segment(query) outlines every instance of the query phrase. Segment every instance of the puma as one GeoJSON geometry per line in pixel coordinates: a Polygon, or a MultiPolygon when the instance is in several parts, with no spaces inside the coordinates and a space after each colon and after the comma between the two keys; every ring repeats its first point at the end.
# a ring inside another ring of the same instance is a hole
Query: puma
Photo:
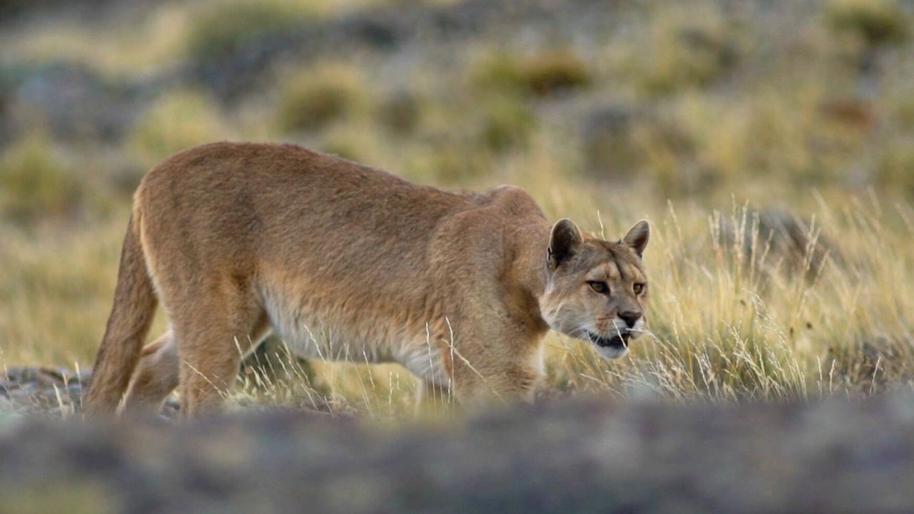
{"type": "Polygon", "coordinates": [[[173,389],[179,388],[184,417],[218,411],[238,372],[240,360],[273,331],[298,355],[326,359],[400,363],[431,387],[449,391],[458,401],[493,397],[530,399],[542,370],[541,342],[548,329],[589,341],[604,358],[619,358],[645,327],[643,311],[649,288],[641,257],[649,239],[649,223],[638,221],[619,242],[586,236],[567,218],[550,225],[537,205],[520,187],[503,186],[482,192],[455,193],[408,182],[389,173],[292,145],[215,143],[179,152],[152,169],[140,183],[123,245],[114,301],[84,404],[88,413],[113,413],[118,409],[157,408],[173,389]],[[169,330],[144,348],[143,344],[159,302],[168,316],[169,330]]]}

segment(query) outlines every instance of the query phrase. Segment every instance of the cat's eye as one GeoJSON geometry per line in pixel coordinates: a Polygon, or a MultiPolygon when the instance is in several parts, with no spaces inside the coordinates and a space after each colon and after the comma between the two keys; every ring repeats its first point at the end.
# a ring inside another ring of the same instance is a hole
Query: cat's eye
{"type": "Polygon", "coordinates": [[[597,293],[602,294],[607,294],[609,291],[609,287],[606,282],[598,281],[588,281],[587,283],[592,290],[597,293]]]}
{"type": "Polygon", "coordinates": [[[643,283],[634,283],[632,287],[633,289],[634,294],[639,295],[643,293],[645,288],[645,284],[643,283]]]}

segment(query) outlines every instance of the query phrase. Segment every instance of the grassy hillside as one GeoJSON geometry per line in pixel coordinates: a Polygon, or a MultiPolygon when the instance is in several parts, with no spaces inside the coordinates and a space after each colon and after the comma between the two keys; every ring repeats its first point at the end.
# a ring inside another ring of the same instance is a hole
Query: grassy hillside
{"type": "MultiPolygon", "coordinates": [[[[656,229],[645,259],[652,279],[651,336],[635,342],[630,358],[603,362],[584,344],[553,335],[548,338],[547,394],[657,395],[673,400],[778,400],[826,394],[860,396],[911,385],[914,267],[914,3],[888,0],[702,1],[683,6],[674,2],[469,2],[419,1],[220,0],[100,3],[101,16],[86,16],[78,3],[0,4],[0,139],[0,367],[23,364],[90,365],[107,317],[131,193],[145,169],[173,152],[195,144],[222,139],[296,142],[384,168],[415,181],[444,187],[481,188],[509,182],[525,187],[552,219],[568,215],[589,231],[615,238],[640,217],[649,219],[656,229]]],[[[251,374],[238,402],[320,402],[383,417],[408,410],[413,379],[401,367],[317,364],[295,373],[308,379],[262,385],[263,375],[251,374]]]]}

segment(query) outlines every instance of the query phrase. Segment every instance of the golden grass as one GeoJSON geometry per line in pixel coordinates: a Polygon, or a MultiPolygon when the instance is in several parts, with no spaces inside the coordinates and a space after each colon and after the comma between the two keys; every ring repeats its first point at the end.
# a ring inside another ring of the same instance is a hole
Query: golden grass
{"type": "Polygon", "coordinates": [[[126,226],[127,212],[125,208],[121,217],[87,229],[44,228],[34,233],[27,233],[5,226],[3,243],[0,247],[0,264],[4,279],[0,288],[0,301],[5,307],[0,311],[1,359],[7,364],[44,364],[68,365],[78,360],[83,366],[91,366],[91,359],[103,332],[113,293],[121,242],[126,226]]]}
{"type": "MultiPolygon", "coordinates": [[[[649,314],[651,334],[634,342],[631,356],[619,361],[603,361],[585,344],[552,334],[547,341],[548,388],[576,392],[602,392],[620,397],[647,393],[678,400],[702,398],[714,401],[804,399],[818,394],[865,395],[891,387],[905,387],[912,379],[910,369],[914,255],[910,228],[903,221],[914,221],[911,207],[895,208],[852,199],[845,206],[815,206],[817,222],[810,235],[821,229],[839,241],[837,248],[845,258],[840,266],[830,262],[812,283],[783,265],[769,276],[747,262],[775,262],[776,255],[743,260],[745,241],[722,242],[712,211],[693,205],[664,205],[635,189],[610,191],[604,199],[570,181],[545,187],[535,171],[522,184],[548,209],[550,217],[570,215],[591,231],[613,237],[642,215],[653,221],[654,230],[646,261],[653,284],[649,314]]],[[[6,308],[0,316],[4,363],[90,363],[110,306],[123,219],[65,236],[17,236],[7,239],[0,254],[0,264],[7,273],[0,292],[6,308]]],[[[313,383],[292,371],[292,380],[264,382],[237,397],[238,404],[265,403],[322,406],[336,412],[356,411],[386,418],[410,411],[414,386],[411,374],[396,366],[317,363],[313,383]]],[[[751,215],[739,206],[718,215],[731,218],[734,225],[751,224],[751,215]]],[[[766,253],[762,240],[757,252],[766,253]]]]}
{"type": "Polygon", "coordinates": [[[470,75],[474,85],[482,90],[504,90],[516,93],[544,96],[564,90],[585,87],[592,82],[592,74],[588,67],[588,63],[573,51],[568,49],[540,51],[531,55],[510,53],[494,50],[486,53],[475,65],[470,75]]]}
{"type": "MultiPolygon", "coordinates": [[[[811,263],[800,255],[800,270],[790,271],[753,228],[752,212],[741,205],[723,213],[712,213],[694,206],[678,209],[621,195],[622,211],[650,205],[647,214],[655,229],[646,259],[652,280],[652,299],[649,314],[651,333],[633,343],[631,356],[618,361],[606,361],[595,355],[589,344],[553,334],[546,340],[547,372],[545,394],[604,394],[617,398],[652,396],[672,401],[706,400],[711,402],[804,400],[827,395],[861,397],[887,390],[912,387],[911,280],[914,251],[910,242],[911,228],[901,228],[913,212],[909,208],[887,209],[858,200],[838,209],[821,204],[808,234],[814,241],[820,230],[839,235],[841,260],[831,261],[808,282],[802,273],[811,263]],[[719,216],[747,229],[727,244],[719,231],[719,216]],[[753,240],[758,255],[746,255],[746,237],[753,240]],[[764,264],[773,264],[774,270],[763,270],[764,264]]],[[[412,413],[413,378],[399,366],[317,363],[314,382],[303,380],[269,384],[255,403],[273,402],[322,407],[333,412],[357,412],[387,420],[412,413]]],[[[584,206],[564,210],[597,233],[620,234],[633,217],[606,219],[584,206]]],[[[574,201],[582,191],[566,186],[548,192],[574,201]]],[[[251,398],[242,394],[243,404],[251,398]]]]}
{"type": "Polygon", "coordinates": [[[304,23],[384,3],[384,0],[194,0],[181,2],[155,4],[152,8],[121,9],[116,16],[105,12],[106,22],[102,28],[96,25],[74,23],[71,19],[51,16],[23,27],[8,27],[0,35],[0,64],[24,61],[35,63],[70,61],[84,63],[111,75],[130,77],[137,73],[171,65],[188,56],[207,58],[217,56],[257,37],[299,26],[304,23]]]}
{"type": "Polygon", "coordinates": [[[679,90],[705,86],[718,79],[737,63],[739,55],[739,31],[726,17],[715,2],[692,2],[688,4],[659,4],[654,6],[649,25],[630,50],[625,60],[639,89],[650,95],[665,95],[679,90]]]}
{"type": "Polygon", "coordinates": [[[290,30],[305,23],[316,14],[310,4],[285,0],[226,0],[217,5],[201,3],[195,7],[187,39],[187,49],[190,55],[198,59],[216,59],[242,48],[261,37],[290,30]]]}
{"type": "MultiPolygon", "coordinates": [[[[110,308],[120,243],[129,211],[126,193],[118,189],[134,162],[145,168],[184,147],[221,138],[288,138],[388,169],[418,182],[474,189],[510,182],[524,187],[553,219],[567,215],[591,232],[617,237],[637,219],[649,218],[654,229],[645,260],[651,277],[650,334],[634,342],[630,357],[604,362],[586,344],[551,334],[547,339],[547,391],[597,393],[619,398],[652,395],[675,401],[787,400],[829,394],[860,396],[912,385],[911,353],[914,348],[914,207],[914,97],[908,75],[912,43],[905,36],[869,42],[886,63],[876,94],[859,94],[861,43],[847,44],[847,31],[876,31],[862,26],[888,22],[886,2],[874,0],[835,1],[812,5],[808,19],[791,19],[790,34],[782,34],[791,51],[765,58],[760,42],[778,38],[711,2],[701,2],[692,17],[673,4],[653,2],[630,39],[612,41],[605,53],[578,52],[566,46],[529,55],[482,45],[484,55],[468,53],[450,67],[415,71],[398,85],[376,83],[372,58],[325,60],[276,75],[276,88],[232,106],[219,105],[200,90],[168,89],[143,113],[122,147],[111,149],[89,142],[63,153],[40,132],[5,148],[0,156],[0,306],[0,367],[21,364],[90,365],[110,308]],[[755,209],[781,207],[807,220],[810,240],[821,233],[833,243],[834,254],[821,273],[806,273],[813,260],[781,251],[757,231],[755,209]],[[560,114],[587,111],[576,104],[578,97],[618,104],[632,119],[607,147],[609,155],[582,147],[579,134],[560,114]],[[66,215],[72,192],[106,206],[87,216],[66,215]],[[9,212],[24,208],[41,223],[23,223],[9,212]],[[619,168],[587,166],[623,155],[619,168]],[[583,59],[584,55],[624,56],[606,63],[583,59]]],[[[244,386],[230,398],[237,405],[294,405],[389,419],[411,414],[415,383],[403,367],[315,362],[309,370],[287,362],[280,373],[243,375],[244,386]]],[[[151,38],[149,60],[132,56],[131,45],[114,45],[110,62],[76,44],[73,57],[124,70],[176,57],[188,37],[187,16],[203,4],[163,8],[157,16],[175,17],[174,34],[151,38]]],[[[152,15],[140,33],[164,31],[152,15]]],[[[275,0],[285,8],[305,1],[275,0]]],[[[39,26],[34,46],[47,37],[39,26]]],[[[153,337],[165,327],[159,319],[153,337]]]]}
{"type": "Polygon", "coordinates": [[[323,63],[288,75],[280,81],[276,115],[280,128],[287,132],[305,131],[319,129],[333,122],[351,122],[366,114],[371,110],[373,103],[362,72],[358,67],[340,63],[323,63]]]}
{"type": "Polygon", "coordinates": [[[127,143],[131,154],[139,159],[144,168],[148,168],[167,157],[181,150],[204,143],[228,139],[231,134],[215,101],[204,93],[193,89],[178,89],[165,92],[142,114],[129,135],[127,143]]]}
{"type": "Polygon", "coordinates": [[[910,17],[896,0],[831,0],[826,3],[825,15],[830,27],[834,30],[840,32],[847,32],[862,39],[867,45],[878,45],[903,41],[910,33],[910,17]]]}
{"type": "Polygon", "coordinates": [[[34,64],[67,61],[84,63],[113,76],[126,76],[173,63],[183,55],[187,35],[189,15],[187,9],[171,4],[163,4],[159,9],[130,18],[101,30],[96,27],[75,24],[69,19],[48,19],[36,24],[13,28],[0,34],[0,45],[4,50],[0,55],[0,64],[24,61],[34,64]]]}
{"type": "Polygon", "coordinates": [[[44,135],[36,133],[17,142],[0,156],[0,212],[9,218],[21,222],[33,222],[45,217],[59,216],[78,208],[85,195],[85,186],[69,167],[68,163],[44,135]]]}

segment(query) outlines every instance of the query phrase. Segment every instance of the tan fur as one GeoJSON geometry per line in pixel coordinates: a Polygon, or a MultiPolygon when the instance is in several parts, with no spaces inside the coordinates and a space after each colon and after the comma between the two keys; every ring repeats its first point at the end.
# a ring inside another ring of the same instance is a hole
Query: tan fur
{"type": "Polygon", "coordinates": [[[567,219],[551,227],[533,200],[520,188],[504,186],[480,193],[454,193],[410,183],[388,173],[291,145],[217,143],[187,150],[164,161],[145,176],[135,196],[134,208],[124,244],[114,303],[85,402],[88,413],[113,412],[123,400],[128,408],[157,406],[172,389],[179,387],[185,416],[216,411],[236,377],[241,358],[275,330],[297,354],[308,357],[401,363],[440,393],[443,389],[457,398],[530,397],[541,372],[541,341],[550,326],[572,336],[593,340],[592,331],[605,343],[614,336],[635,337],[617,318],[621,311],[640,318],[644,296],[632,293],[632,283],[646,281],[639,256],[647,242],[648,224],[639,222],[622,241],[613,243],[585,236],[567,219]],[[158,301],[163,305],[170,323],[170,331],[143,349],[142,345],[158,301]],[[587,281],[605,280],[612,294],[597,294],[587,281]]]}

